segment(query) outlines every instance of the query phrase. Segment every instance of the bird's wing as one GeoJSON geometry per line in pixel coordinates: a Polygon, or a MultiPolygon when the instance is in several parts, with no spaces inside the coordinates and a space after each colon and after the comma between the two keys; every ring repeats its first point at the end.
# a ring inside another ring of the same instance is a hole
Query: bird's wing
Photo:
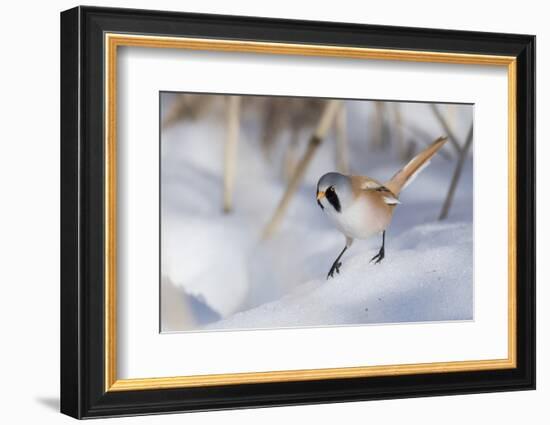
{"type": "Polygon", "coordinates": [[[372,178],[365,176],[351,176],[352,188],[357,195],[362,191],[369,190],[376,190],[383,187],[382,183],[372,178]]]}
{"type": "Polygon", "coordinates": [[[397,196],[388,188],[378,181],[369,177],[365,176],[351,176],[352,185],[352,189],[357,196],[359,196],[364,193],[367,192],[371,194],[379,196],[385,204],[390,205],[396,205],[400,203],[397,196]]]}

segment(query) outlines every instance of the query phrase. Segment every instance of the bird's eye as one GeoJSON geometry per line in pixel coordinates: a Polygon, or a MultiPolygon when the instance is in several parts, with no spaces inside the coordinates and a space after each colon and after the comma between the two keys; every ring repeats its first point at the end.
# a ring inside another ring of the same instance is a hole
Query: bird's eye
{"type": "Polygon", "coordinates": [[[333,192],[334,192],[334,186],[330,186],[328,189],[328,191],[333,192]]]}

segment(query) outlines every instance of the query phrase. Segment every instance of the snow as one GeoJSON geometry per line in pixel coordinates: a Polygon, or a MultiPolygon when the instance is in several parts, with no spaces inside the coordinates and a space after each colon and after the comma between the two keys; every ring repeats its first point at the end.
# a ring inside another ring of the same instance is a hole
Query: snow
{"type": "Polygon", "coordinates": [[[449,224],[434,224],[419,226],[392,241],[391,255],[378,265],[368,262],[378,250],[369,250],[349,258],[341,269],[341,274],[327,281],[324,277],[304,283],[280,299],[234,315],[210,326],[216,329],[248,329],[252,323],[257,328],[340,325],[456,320],[472,319],[472,301],[471,278],[472,274],[471,225],[462,223],[449,224]]]}
{"type": "MultiPolygon", "coordinates": [[[[472,183],[472,158],[467,159],[448,220],[436,221],[448,188],[455,163],[436,154],[430,164],[402,194],[391,225],[386,233],[386,258],[377,266],[368,262],[379,250],[381,238],[355,242],[344,255],[341,273],[326,281],[327,272],[344,245],[345,239],[332,225],[315,201],[315,189],[319,176],[335,168],[333,135],[324,141],[307,171],[303,182],[292,201],[279,230],[273,238],[263,242],[259,236],[283,194],[286,185],[280,165],[285,146],[285,134],[269,159],[260,148],[259,128],[253,111],[248,111],[241,131],[233,213],[225,214],[222,210],[224,119],[220,104],[204,119],[178,124],[163,131],[161,145],[161,217],[162,331],[268,328],[459,320],[473,320],[472,183]]],[[[394,151],[372,151],[367,127],[374,108],[364,103],[347,102],[352,172],[386,181],[407,161],[400,161],[394,151]]],[[[436,139],[442,132],[426,104],[405,104],[402,109],[405,119],[422,123],[422,129],[436,139]]],[[[456,107],[456,133],[461,137],[466,135],[471,118],[471,106],[456,107]]],[[[163,94],[163,111],[174,95],[163,94]]],[[[308,136],[304,132],[298,155],[303,151],[308,136]]],[[[450,146],[445,146],[449,158],[454,154],[450,146]]]]}

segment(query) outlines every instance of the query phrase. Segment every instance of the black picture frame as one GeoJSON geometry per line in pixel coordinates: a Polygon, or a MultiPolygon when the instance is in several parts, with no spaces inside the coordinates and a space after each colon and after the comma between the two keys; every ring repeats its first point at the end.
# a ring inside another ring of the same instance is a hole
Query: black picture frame
{"type": "Polygon", "coordinates": [[[88,7],[77,7],[61,13],[61,412],[76,418],[82,418],[320,403],[535,389],[535,37],[530,35],[490,33],[275,19],[88,7]],[[517,366],[512,369],[288,382],[111,392],[105,392],[104,291],[104,145],[104,32],[130,33],[287,43],[293,43],[514,56],[517,60],[517,366]]]}

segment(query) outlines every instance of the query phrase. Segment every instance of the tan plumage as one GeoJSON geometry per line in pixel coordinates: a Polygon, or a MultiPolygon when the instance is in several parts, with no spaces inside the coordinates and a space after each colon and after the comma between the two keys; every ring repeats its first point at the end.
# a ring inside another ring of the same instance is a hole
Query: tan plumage
{"type": "Polygon", "coordinates": [[[356,238],[365,239],[386,229],[389,224],[390,224],[394,208],[399,202],[396,196],[383,185],[379,182],[371,178],[364,176],[350,176],[352,192],[357,203],[366,203],[366,207],[363,210],[363,216],[361,219],[363,223],[361,227],[365,229],[365,232],[359,232],[355,231],[356,238]]]}
{"type": "Polygon", "coordinates": [[[327,277],[332,277],[335,271],[339,273],[340,259],[346,249],[350,247],[354,239],[367,239],[376,234],[382,233],[383,239],[379,253],[373,258],[378,264],[384,257],[385,231],[391,222],[395,207],[400,203],[398,198],[400,193],[429,162],[446,141],[446,137],[441,137],[417,155],[402,168],[385,184],[366,176],[349,176],[336,173],[327,173],[319,180],[317,190],[317,202],[333,221],[335,225],[346,237],[346,246],[334,263],[327,277]]]}

